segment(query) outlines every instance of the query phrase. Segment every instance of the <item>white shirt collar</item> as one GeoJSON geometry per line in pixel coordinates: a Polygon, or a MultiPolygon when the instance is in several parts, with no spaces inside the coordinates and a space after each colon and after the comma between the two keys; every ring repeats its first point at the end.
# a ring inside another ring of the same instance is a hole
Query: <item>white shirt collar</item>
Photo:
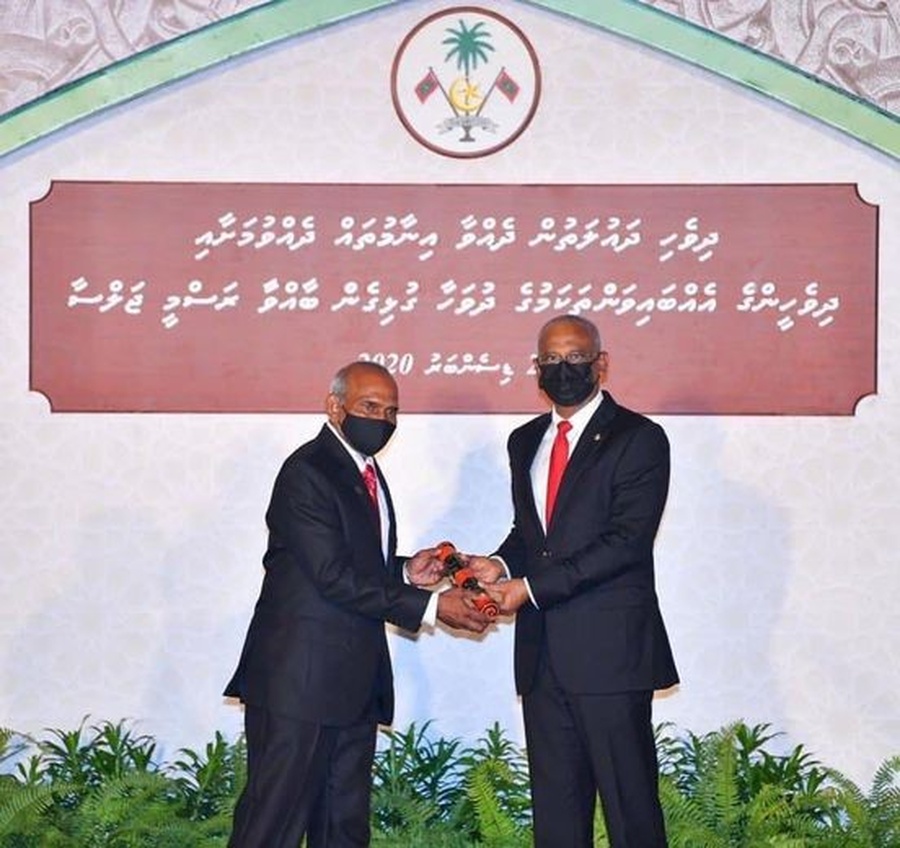
{"type": "Polygon", "coordinates": [[[349,444],[338,427],[337,427],[327,420],[326,424],[331,430],[348,453],[355,462],[362,473],[368,461],[372,460],[372,458],[362,454],[349,444]]]}
{"type": "Polygon", "coordinates": [[[552,417],[552,429],[555,431],[559,422],[563,420],[568,420],[572,425],[574,431],[581,432],[599,407],[603,399],[603,395],[602,390],[599,390],[595,396],[568,419],[563,419],[554,405],[551,413],[552,417]]]}

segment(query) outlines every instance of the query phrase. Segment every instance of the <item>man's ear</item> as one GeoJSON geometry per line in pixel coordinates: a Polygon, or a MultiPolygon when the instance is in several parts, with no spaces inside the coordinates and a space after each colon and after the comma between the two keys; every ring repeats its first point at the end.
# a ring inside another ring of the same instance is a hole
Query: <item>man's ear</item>
{"type": "Polygon", "coordinates": [[[604,351],[601,351],[595,363],[595,368],[598,379],[601,384],[607,383],[609,370],[609,359],[608,352],[604,351]]]}
{"type": "Polygon", "coordinates": [[[329,393],[326,398],[325,409],[328,419],[333,425],[338,426],[340,417],[341,407],[341,401],[335,394],[329,393]]]}

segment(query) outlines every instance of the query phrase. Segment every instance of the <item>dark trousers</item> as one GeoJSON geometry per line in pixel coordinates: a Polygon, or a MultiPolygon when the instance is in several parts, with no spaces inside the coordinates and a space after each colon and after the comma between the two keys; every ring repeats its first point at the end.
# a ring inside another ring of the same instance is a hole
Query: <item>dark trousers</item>
{"type": "Polygon", "coordinates": [[[522,698],[533,803],[535,848],[591,848],[596,797],[599,792],[611,848],[666,848],[667,844],[658,793],[658,767],[651,716],[652,691],[602,695],[573,695],[562,690],[547,663],[543,661],[533,690],[522,698]]]}
{"type": "Polygon", "coordinates": [[[236,806],[229,848],[298,848],[301,838],[306,835],[308,848],[365,848],[370,842],[370,806],[372,769],[378,725],[372,720],[346,727],[330,727],[276,715],[248,705],[244,714],[248,756],[248,782],[236,806]]]}

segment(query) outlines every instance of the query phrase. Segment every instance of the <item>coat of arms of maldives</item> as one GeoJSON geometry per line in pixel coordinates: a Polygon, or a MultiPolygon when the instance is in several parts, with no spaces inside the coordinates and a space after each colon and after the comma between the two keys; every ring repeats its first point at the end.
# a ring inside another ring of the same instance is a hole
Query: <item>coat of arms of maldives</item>
{"type": "Polygon", "coordinates": [[[395,57],[392,74],[392,95],[398,115],[409,132],[426,147],[448,156],[467,158],[488,155],[508,145],[523,132],[534,115],[540,94],[540,71],[535,52],[523,33],[509,21],[493,12],[475,7],[454,7],[430,16],[417,25],[404,39],[395,57]]]}

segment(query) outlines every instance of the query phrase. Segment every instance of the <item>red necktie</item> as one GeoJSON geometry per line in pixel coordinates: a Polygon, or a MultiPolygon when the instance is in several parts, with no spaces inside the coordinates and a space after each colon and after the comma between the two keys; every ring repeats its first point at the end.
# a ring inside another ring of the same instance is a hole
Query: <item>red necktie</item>
{"type": "Polygon", "coordinates": [[[557,433],[552,446],[549,468],[545,516],[545,526],[549,526],[559,488],[568,459],[569,451],[567,436],[568,431],[572,429],[571,423],[567,420],[559,421],[557,433]]]}
{"type": "Polygon", "coordinates": [[[367,461],[362,475],[375,512],[376,520],[380,523],[380,512],[378,500],[378,487],[376,471],[373,463],[367,461]]]}

